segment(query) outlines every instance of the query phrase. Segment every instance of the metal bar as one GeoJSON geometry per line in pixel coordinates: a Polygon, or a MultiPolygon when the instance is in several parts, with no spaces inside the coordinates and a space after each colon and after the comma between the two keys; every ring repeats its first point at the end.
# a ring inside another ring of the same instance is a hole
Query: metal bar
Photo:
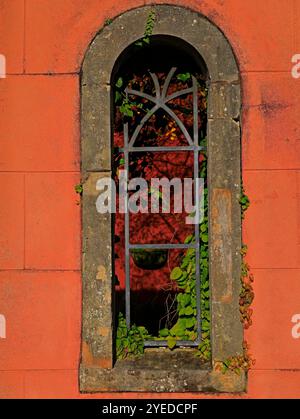
{"type": "MultiPolygon", "coordinates": [[[[158,95],[157,94],[157,90],[156,91],[156,97],[153,96],[143,92],[138,91],[138,90],[126,88],[125,91],[128,95],[137,96],[141,97],[150,101],[154,103],[157,103],[160,98],[163,103],[166,103],[176,98],[193,92],[193,87],[189,88],[183,89],[168,96],[163,98],[158,95]]],[[[153,79],[153,75],[151,72],[150,74],[153,79]]],[[[157,86],[156,85],[156,90],[157,88],[157,86]]]]}
{"type": "Polygon", "coordinates": [[[137,137],[143,126],[154,113],[160,108],[164,109],[174,120],[177,124],[178,126],[181,130],[189,144],[192,146],[193,142],[187,130],[184,125],[175,113],[164,103],[159,99],[155,100],[157,99],[152,98],[152,100],[155,104],[155,105],[143,118],[139,124],[136,128],[130,140],[129,145],[132,147],[137,137]]]}
{"type": "MultiPolygon", "coordinates": [[[[126,320],[126,324],[128,328],[130,328],[131,322],[130,299],[130,252],[129,248],[130,238],[129,223],[128,200],[127,182],[126,181],[125,206],[125,273],[126,277],[125,282],[125,302],[126,320]]],[[[129,166],[128,143],[128,123],[124,123],[124,154],[125,166],[124,166],[127,176],[127,180],[128,182],[129,170],[129,166]]]]}
{"type": "Polygon", "coordinates": [[[190,248],[194,249],[196,248],[196,244],[192,243],[188,244],[130,244],[129,242],[129,249],[190,249],[190,248]]]}
{"type": "Polygon", "coordinates": [[[126,88],[125,91],[126,94],[128,95],[132,95],[141,97],[146,99],[156,104],[157,100],[157,98],[153,96],[143,92],[133,89],[126,88]]]}
{"type": "MultiPolygon", "coordinates": [[[[191,151],[196,151],[194,150],[205,151],[207,147],[199,146],[198,147],[192,146],[188,146],[162,147],[158,147],[152,146],[154,147],[128,147],[127,150],[129,152],[157,152],[155,151],[162,152],[170,152],[191,151]]],[[[119,148],[118,151],[120,152],[124,152],[125,148],[119,148]]]]}
{"type": "Polygon", "coordinates": [[[165,81],[162,92],[162,98],[165,99],[168,89],[170,83],[173,76],[177,69],[176,67],[172,67],[165,81]]]}
{"type": "Polygon", "coordinates": [[[193,142],[186,128],[179,118],[167,105],[163,104],[161,104],[161,108],[165,110],[174,120],[177,124],[178,126],[181,130],[189,144],[192,145],[193,143],[193,142]]]}
{"type": "Polygon", "coordinates": [[[157,75],[155,73],[151,73],[150,71],[150,75],[153,81],[155,87],[156,97],[157,101],[160,98],[161,94],[159,81],[157,75]]]}
{"type": "Polygon", "coordinates": [[[193,92],[193,88],[187,88],[180,91],[174,93],[170,95],[165,99],[165,103],[166,103],[176,98],[184,95],[189,94],[193,92]]]}
{"type": "MultiPolygon", "coordinates": [[[[195,197],[196,211],[195,234],[195,241],[196,245],[195,254],[195,270],[196,292],[196,319],[197,331],[198,339],[201,339],[201,291],[200,268],[200,241],[199,224],[200,210],[199,206],[200,202],[199,191],[199,180],[198,182],[199,174],[199,153],[197,148],[194,153],[194,167],[195,197]]],[[[193,96],[194,130],[194,143],[196,148],[199,144],[198,119],[198,91],[197,80],[193,75],[193,96]]]]}
{"type": "MultiPolygon", "coordinates": [[[[144,346],[147,347],[164,347],[168,346],[168,342],[166,340],[164,341],[149,340],[145,340],[144,342],[144,346]]],[[[197,347],[201,343],[198,339],[195,341],[177,341],[176,346],[189,347],[197,347]]]]}
{"type": "Polygon", "coordinates": [[[136,138],[137,140],[138,135],[143,127],[143,126],[152,116],[159,108],[159,106],[157,103],[142,119],[138,126],[136,128],[130,140],[129,145],[132,146],[135,142],[136,138]]]}
{"type": "MultiPolygon", "coordinates": [[[[129,142],[130,147],[131,145],[132,147],[140,131],[147,120],[160,108],[164,109],[174,120],[178,126],[181,130],[189,144],[192,145],[192,140],[187,130],[184,125],[174,112],[166,105],[167,101],[171,100],[170,97],[176,97],[180,96],[179,92],[172,95],[166,99],[167,91],[171,80],[176,70],[176,67],[173,67],[170,71],[166,79],[163,87],[162,94],[160,94],[160,88],[158,79],[156,75],[152,73],[150,73],[154,83],[155,87],[156,97],[150,95],[133,89],[125,88],[126,95],[134,95],[139,96],[153,102],[155,105],[144,117],[136,128],[129,142]]],[[[182,94],[186,94],[186,89],[182,90],[182,94]]],[[[194,84],[194,78],[193,81],[194,84]]]]}
{"type": "Polygon", "coordinates": [[[193,127],[194,131],[194,143],[196,147],[199,145],[199,141],[198,122],[198,89],[196,77],[192,76],[193,84],[193,103],[194,123],[193,127]]]}
{"type": "Polygon", "coordinates": [[[195,176],[195,192],[196,214],[197,218],[195,224],[195,241],[196,245],[195,252],[195,269],[196,291],[196,302],[197,306],[196,310],[197,330],[198,338],[201,338],[201,293],[200,270],[200,250],[199,217],[199,184],[198,180],[199,172],[198,151],[196,151],[195,154],[194,166],[195,176]]]}

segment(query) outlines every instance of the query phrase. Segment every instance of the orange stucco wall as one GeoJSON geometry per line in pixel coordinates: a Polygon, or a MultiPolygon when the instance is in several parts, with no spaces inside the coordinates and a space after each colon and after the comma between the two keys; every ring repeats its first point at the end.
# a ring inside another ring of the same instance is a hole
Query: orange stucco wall
{"type": "MultiPolygon", "coordinates": [[[[0,313],[6,318],[6,338],[0,338],[0,397],[81,397],[78,390],[78,368],[80,348],[81,310],[80,238],[80,209],[73,187],[80,180],[79,128],[79,71],[86,48],[106,20],[131,8],[151,3],[142,0],[0,0],[0,53],[7,57],[7,77],[0,80],[0,186],[0,313]]],[[[243,173],[246,190],[252,201],[244,226],[244,241],[250,246],[248,259],[255,277],[254,325],[246,335],[257,363],[249,374],[248,392],[244,397],[300,397],[300,339],[293,338],[291,317],[300,312],[300,80],[291,76],[292,56],[300,52],[300,0],[175,0],[169,2],[165,0],[161,3],[185,5],[204,14],[219,26],[229,39],[239,61],[243,84],[243,173]]]]}

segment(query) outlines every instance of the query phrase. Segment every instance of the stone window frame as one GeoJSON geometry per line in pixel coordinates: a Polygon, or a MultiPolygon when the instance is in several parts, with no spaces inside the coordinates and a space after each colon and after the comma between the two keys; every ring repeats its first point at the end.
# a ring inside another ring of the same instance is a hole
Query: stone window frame
{"type": "Polygon", "coordinates": [[[101,30],[90,44],[83,63],[81,75],[81,145],[83,193],[82,202],[82,269],[83,289],[82,312],[82,338],[79,380],[81,392],[135,391],[152,392],[243,392],[246,388],[246,376],[244,372],[239,375],[229,371],[225,375],[214,369],[214,363],[243,354],[243,328],[240,321],[239,298],[241,287],[241,211],[239,202],[241,187],[241,86],[238,65],[231,46],[222,32],[205,17],[184,7],[163,5],[159,6],[146,6],[128,11],[119,16],[101,30]],[[205,61],[209,75],[208,119],[209,236],[211,307],[211,329],[212,363],[204,366],[187,350],[149,350],[142,361],[114,361],[114,333],[115,329],[113,280],[113,220],[110,214],[97,214],[95,205],[97,196],[96,183],[99,178],[112,175],[112,104],[111,79],[116,61],[125,49],[143,36],[149,11],[155,10],[156,18],[153,35],[165,35],[177,37],[191,45],[205,61]]]}

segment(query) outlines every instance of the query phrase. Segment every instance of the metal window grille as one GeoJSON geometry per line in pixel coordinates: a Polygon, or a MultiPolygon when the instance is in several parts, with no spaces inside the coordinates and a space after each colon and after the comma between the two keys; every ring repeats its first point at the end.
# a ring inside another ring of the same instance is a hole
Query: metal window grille
{"type": "MultiPolygon", "coordinates": [[[[194,162],[194,192],[196,211],[199,203],[199,192],[196,180],[199,174],[199,152],[205,148],[199,145],[198,116],[198,86],[196,78],[192,75],[192,87],[180,90],[167,96],[168,89],[172,78],[177,70],[174,66],[170,71],[161,89],[157,75],[153,73],[150,73],[155,89],[155,96],[132,89],[126,88],[125,92],[127,96],[132,95],[147,99],[154,104],[136,127],[130,139],[129,134],[128,122],[124,122],[124,147],[119,149],[124,155],[126,173],[129,173],[129,154],[135,152],[183,152],[181,151],[193,152],[194,162]],[[188,143],[188,146],[153,146],[149,147],[135,146],[135,143],[142,128],[155,112],[162,108],[177,123],[188,143]],[[168,102],[186,94],[193,94],[193,139],[182,122],[178,117],[168,106],[168,102]]],[[[197,339],[194,341],[182,340],[177,342],[177,346],[187,347],[198,346],[201,340],[201,313],[200,290],[200,245],[199,224],[195,223],[195,242],[187,244],[130,244],[130,237],[128,203],[128,193],[127,191],[125,218],[125,273],[126,277],[125,288],[125,302],[126,324],[129,329],[131,325],[130,286],[130,251],[134,249],[195,249],[195,262],[197,313],[196,317],[197,339]]],[[[145,340],[145,347],[158,347],[167,346],[167,341],[157,340],[145,340]]]]}

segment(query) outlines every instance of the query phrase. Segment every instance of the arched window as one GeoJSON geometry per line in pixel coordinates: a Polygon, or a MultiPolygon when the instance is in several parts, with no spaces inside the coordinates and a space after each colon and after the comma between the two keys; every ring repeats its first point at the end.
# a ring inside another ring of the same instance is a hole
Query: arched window
{"type": "MultiPolygon", "coordinates": [[[[198,347],[201,342],[201,322],[209,322],[209,299],[201,301],[201,293],[209,296],[208,272],[208,241],[207,210],[204,216],[204,195],[207,190],[206,164],[207,90],[207,70],[199,54],[188,44],[177,38],[164,36],[154,36],[144,45],[139,41],[125,50],[117,62],[112,84],[115,88],[114,136],[113,159],[116,184],[120,187],[120,175],[128,177],[129,185],[140,188],[133,194],[128,192],[128,215],[116,210],[115,223],[115,273],[119,284],[116,288],[116,314],[121,324],[117,338],[117,358],[124,358],[132,348],[133,353],[143,352],[143,348],[127,339],[128,331],[134,324],[141,329],[136,329],[137,339],[141,330],[144,347],[198,347]],[[191,199],[197,192],[198,214],[202,208],[202,221],[200,225],[195,216],[189,216],[195,209],[191,199]],[[128,330],[123,330],[121,326],[126,324],[128,330]]],[[[209,359],[209,347],[205,352],[209,359]]]]}
{"type": "Polygon", "coordinates": [[[240,84],[238,68],[230,46],[222,33],[204,17],[183,8],[170,6],[157,6],[135,9],[120,16],[98,34],[90,46],[83,64],[81,86],[81,122],[83,201],[83,314],[80,386],[83,391],[243,391],[246,377],[229,372],[226,377],[214,369],[214,363],[242,354],[243,335],[239,312],[241,256],[241,221],[239,201],[241,184],[240,161],[240,84]],[[197,179],[202,179],[203,211],[199,222],[187,224],[184,220],[191,215],[187,209],[182,214],[174,208],[183,195],[182,189],[172,188],[172,212],[166,217],[160,204],[161,190],[152,184],[143,198],[134,199],[130,191],[125,193],[125,209],[133,203],[136,211],[112,214],[97,212],[96,205],[101,179],[110,177],[120,181],[119,171],[125,172],[126,181],[134,177],[179,179],[192,178],[193,212],[199,215],[201,186],[197,179]],[[124,346],[120,340],[123,328],[141,334],[143,356],[135,360],[124,357],[124,346]],[[205,363],[195,356],[199,346],[203,345],[203,336],[209,336],[205,323],[209,323],[211,356],[205,363]],[[145,24],[155,13],[155,23],[151,37],[145,38],[145,24]],[[150,214],[142,209],[149,209],[149,202],[158,204],[158,211],[150,214]]]}

